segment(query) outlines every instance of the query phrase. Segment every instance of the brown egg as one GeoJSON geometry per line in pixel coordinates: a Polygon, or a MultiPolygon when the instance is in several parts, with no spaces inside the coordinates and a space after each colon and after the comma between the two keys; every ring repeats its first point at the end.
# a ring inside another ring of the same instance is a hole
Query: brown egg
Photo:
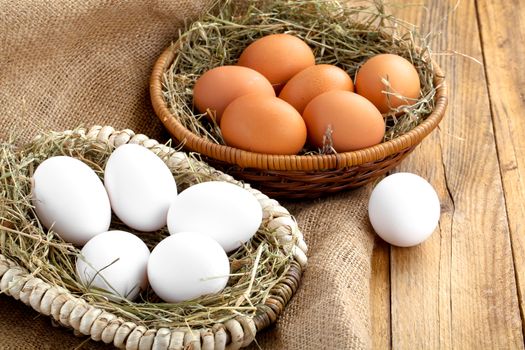
{"type": "Polygon", "coordinates": [[[289,103],[297,109],[299,113],[303,113],[305,107],[315,97],[325,92],[333,90],[337,90],[354,91],[353,82],[349,75],[342,69],[333,65],[321,64],[306,68],[291,78],[283,88],[280,93],[279,97],[289,103]]]}
{"type": "Polygon", "coordinates": [[[201,113],[205,113],[208,109],[215,112],[217,122],[219,124],[224,110],[232,101],[241,96],[252,93],[256,93],[271,97],[275,97],[275,92],[272,86],[264,76],[256,71],[245,67],[235,66],[222,66],[210,70],[204,73],[196,82],[193,93],[194,103],[196,107],[201,113]]]}
{"type": "Polygon", "coordinates": [[[382,115],[372,103],[363,97],[352,92],[333,90],[319,95],[310,102],[305,109],[303,115],[308,131],[308,140],[314,146],[320,148],[324,146],[325,136],[331,133],[332,147],[338,152],[344,152],[356,150],[377,144],[382,141],[385,131],[385,124],[382,115]]]}
{"type": "Polygon", "coordinates": [[[297,154],[304,146],[307,135],[306,126],[300,114],[290,105],[281,99],[258,94],[249,94],[241,97],[232,102],[225,110],[220,124],[222,135],[227,145],[249,151],[270,154],[297,154]]]}
{"type": "Polygon", "coordinates": [[[389,111],[390,107],[396,108],[402,105],[410,105],[416,102],[420,95],[420,82],[418,74],[414,66],[407,60],[400,56],[392,54],[381,54],[368,59],[362,66],[357,73],[355,85],[356,92],[369,100],[379,109],[381,113],[385,113],[389,111]],[[393,95],[393,94],[403,96],[403,99],[393,95]],[[389,86],[385,85],[384,80],[388,81],[389,86]]]}
{"type": "Polygon", "coordinates": [[[245,48],[240,57],[238,63],[239,65],[251,68],[259,72],[265,76],[278,92],[286,82],[296,74],[306,68],[315,64],[315,57],[310,47],[302,40],[294,36],[286,34],[274,34],[260,38],[245,48]]]}

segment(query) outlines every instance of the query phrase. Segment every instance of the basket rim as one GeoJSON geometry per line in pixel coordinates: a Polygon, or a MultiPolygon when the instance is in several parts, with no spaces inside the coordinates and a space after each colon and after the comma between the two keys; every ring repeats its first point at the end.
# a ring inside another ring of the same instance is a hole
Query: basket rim
{"type": "Polygon", "coordinates": [[[314,171],[339,169],[377,161],[418,144],[437,126],[444,116],[448,101],[448,89],[443,72],[435,60],[431,59],[431,63],[435,73],[433,81],[436,88],[435,107],[431,114],[420,124],[408,132],[391,140],[359,150],[326,155],[285,155],[265,154],[247,151],[225,145],[217,144],[193,133],[183,125],[175,114],[170,111],[164,98],[162,90],[164,73],[172,64],[185,37],[181,35],[178,40],[167,47],[158,58],[154,64],[150,78],[150,98],[155,112],[157,116],[169,132],[188,149],[214,159],[244,168],[254,168],[264,170],[291,171],[314,171]]]}

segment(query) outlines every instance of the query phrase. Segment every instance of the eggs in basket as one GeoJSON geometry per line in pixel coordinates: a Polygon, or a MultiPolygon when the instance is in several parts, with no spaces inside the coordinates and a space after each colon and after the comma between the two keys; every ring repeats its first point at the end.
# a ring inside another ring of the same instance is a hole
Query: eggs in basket
{"type": "Polygon", "coordinates": [[[416,102],[420,96],[420,82],[418,74],[413,65],[403,57],[392,54],[380,54],[372,57],[362,64],[356,75],[355,81],[342,69],[332,64],[317,64],[312,50],[304,41],[290,34],[271,34],[254,41],[243,50],[236,65],[219,66],[206,72],[196,81],[193,92],[195,109],[207,114],[211,122],[219,126],[224,142],[229,146],[257,153],[292,155],[310,151],[325,151],[346,152],[358,150],[381,143],[385,134],[385,122],[382,114],[388,113],[391,109],[416,102]]]}
{"type": "Polygon", "coordinates": [[[86,162],[67,156],[54,156],[43,161],[36,169],[32,178],[32,199],[36,213],[42,224],[52,230],[64,240],[82,247],[80,255],[76,261],[77,278],[88,288],[97,288],[111,300],[127,299],[133,300],[150,285],[153,291],[166,302],[180,302],[219,292],[226,286],[230,273],[230,265],[227,254],[237,249],[256,233],[262,221],[262,209],[257,199],[245,189],[232,183],[221,181],[212,181],[195,184],[177,195],[177,184],[168,166],[151,150],[137,144],[126,144],[114,149],[105,166],[103,182],[86,162]],[[110,230],[112,211],[129,229],[144,232],[152,232],[167,226],[170,234],[156,245],[151,252],[146,244],[135,234],[122,230],[110,230]]]}

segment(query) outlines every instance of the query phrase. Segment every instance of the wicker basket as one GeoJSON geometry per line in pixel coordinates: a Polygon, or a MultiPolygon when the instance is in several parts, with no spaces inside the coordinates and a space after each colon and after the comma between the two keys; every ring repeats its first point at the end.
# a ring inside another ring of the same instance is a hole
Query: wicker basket
{"type": "MultiPolygon", "coordinates": [[[[214,323],[211,319],[209,325],[199,329],[162,327],[149,329],[137,322],[119,317],[99,307],[91,305],[82,297],[56,285],[52,285],[39,278],[39,271],[29,271],[4,255],[0,254],[0,290],[45,315],[49,315],[62,326],[73,328],[78,335],[88,335],[95,340],[113,344],[119,348],[148,350],[153,349],[197,349],[209,350],[236,349],[247,346],[254,340],[256,333],[274,322],[297,289],[306,263],[306,246],[301,233],[288,211],[273,200],[247,184],[236,181],[230,176],[213,169],[206,164],[190,159],[183,154],[140,134],[135,134],[130,130],[116,131],[110,127],[95,126],[88,130],[81,129],[56,133],[51,133],[52,141],[66,138],[92,143],[94,152],[101,147],[115,147],[127,143],[141,144],[149,148],[163,158],[173,172],[183,172],[202,173],[214,180],[230,181],[244,187],[256,197],[263,208],[263,226],[275,234],[274,242],[278,242],[278,247],[286,256],[290,256],[288,267],[263,303],[256,305],[257,310],[254,316],[232,315],[231,319],[221,323],[214,323]]],[[[17,226],[0,224],[0,234],[4,235],[15,234],[17,226]]]]}
{"type": "Polygon", "coordinates": [[[154,66],[150,82],[150,96],[156,114],[173,137],[184,144],[185,148],[203,155],[205,161],[237,178],[248,181],[268,195],[277,198],[314,198],[322,195],[360,186],[387,172],[401,162],[438,124],[444,116],[447,103],[447,89],[442,72],[436,63],[432,62],[434,73],[434,85],[437,89],[435,96],[435,107],[432,112],[421,124],[404,134],[381,144],[356,151],[326,155],[278,155],[254,153],[215,143],[192,132],[179,121],[179,116],[170,110],[163,95],[163,77],[177,56],[178,49],[185,37],[179,40],[165,50],[160,56],[154,66]]]}

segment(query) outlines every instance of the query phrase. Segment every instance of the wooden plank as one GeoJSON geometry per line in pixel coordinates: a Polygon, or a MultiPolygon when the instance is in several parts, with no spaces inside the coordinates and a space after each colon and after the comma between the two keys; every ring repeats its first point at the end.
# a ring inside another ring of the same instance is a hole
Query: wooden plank
{"type": "Polygon", "coordinates": [[[413,172],[428,180],[435,187],[441,201],[441,216],[439,226],[430,238],[421,245],[410,248],[400,248],[392,247],[391,256],[392,324],[392,336],[393,348],[410,349],[450,349],[452,345],[452,311],[451,299],[452,227],[454,211],[454,204],[448,192],[443,164],[441,163],[440,132],[436,131],[428,137],[409,159],[396,170],[413,172]]]}
{"type": "MultiPolygon", "coordinates": [[[[450,103],[447,116],[440,126],[398,170],[415,172],[428,179],[435,187],[442,201],[443,209],[439,227],[430,239],[420,246],[408,249],[393,248],[391,252],[391,289],[392,347],[397,349],[450,348],[466,349],[523,348],[523,337],[506,212],[489,104],[483,68],[469,60],[457,57],[441,57],[437,60],[447,74],[450,91],[450,103]]],[[[482,59],[475,5],[474,2],[461,2],[442,29],[443,34],[433,42],[434,50],[453,48],[467,55],[482,59]]],[[[434,28],[456,6],[456,1],[427,0],[428,19],[419,7],[407,7],[399,10],[395,13],[410,21],[422,24],[427,28],[434,28]]]]}
{"type": "Polygon", "coordinates": [[[390,246],[379,238],[377,237],[372,256],[372,270],[370,282],[371,331],[372,339],[372,349],[391,349],[391,330],[390,307],[390,246]]]}
{"type": "Polygon", "coordinates": [[[516,277],[518,288],[522,322],[525,330],[525,237],[523,233],[525,220],[525,120],[523,116],[525,109],[525,67],[523,60],[525,53],[525,3],[519,0],[510,1],[494,0],[479,0],[477,5],[481,34],[485,69],[491,101],[491,107],[507,209],[516,277]]]}
{"type": "MultiPolygon", "coordinates": [[[[452,228],[454,205],[451,195],[448,191],[441,144],[441,131],[437,128],[397,170],[413,172],[428,180],[435,187],[441,202],[441,216],[439,226],[430,238],[420,246],[407,249],[393,247],[391,255],[392,305],[392,322],[397,325],[393,328],[393,347],[404,349],[447,349],[452,348],[452,317],[451,294],[452,228]]],[[[417,24],[422,32],[432,29],[432,21],[425,16],[432,16],[443,8],[443,4],[428,2],[425,11],[420,7],[402,8],[397,13],[409,22],[417,24]]],[[[440,40],[432,44],[433,48],[443,46],[444,42],[440,40]]],[[[450,106],[446,117],[450,117],[450,106]]],[[[447,84],[453,83],[448,79],[447,84]]]]}

